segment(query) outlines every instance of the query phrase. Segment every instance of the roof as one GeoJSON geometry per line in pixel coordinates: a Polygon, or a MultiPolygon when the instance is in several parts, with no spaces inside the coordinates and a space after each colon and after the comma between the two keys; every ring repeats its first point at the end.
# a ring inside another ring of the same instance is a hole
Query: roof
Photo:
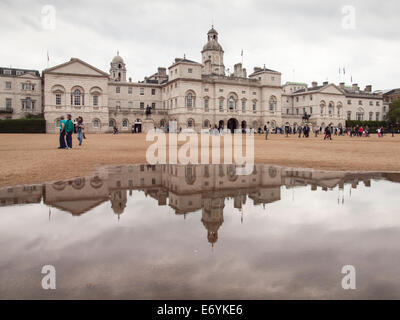
{"type": "Polygon", "coordinates": [[[211,39],[203,46],[203,51],[210,50],[223,51],[222,47],[216,40],[212,39],[211,39]]]}
{"type": "Polygon", "coordinates": [[[264,72],[269,72],[278,73],[280,72],[271,69],[265,68],[260,68],[260,70],[258,70],[249,75],[249,77],[250,77],[260,74],[264,72]]]}
{"type": "Polygon", "coordinates": [[[297,82],[286,82],[285,86],[286,85],[303,85],[308,86],[308,84],[307,83],[297,82]]]}
{"type": "Polygon", "coordinates": [[[22,73],[22,74],[31,73],[33,73],[35,76],[40,77],[40,72],[36,70],[27,69],[11,68],[4,67],[0,67],[0,75],[11,76],[20,76],[18,75],[17,75],[17,71],[23,72],[22,73]],[[6,74],[5,75],[4,70],[9,70],[11,71],[11,75],[10,74],[6,74]]]}
{"type": "Polygon", "coordinates": [[[78,58],[71,58],[70,61],[63,63],[47,69],[43,70],[42,74],[50,72],[58,68],[69,65],[70,64],[76,62],[78,62],[86,66],[107,77],[109,77],[109,74],[97,68],[82,60],[78,58]]]}
{"type": "Polygon", "coordinates": [[[184,58],[175,58],[175,62],[168,68],[170,68],[176,65],[181,63],[185,63],[192,64],[201,65],[200,63],[184,58]]]}

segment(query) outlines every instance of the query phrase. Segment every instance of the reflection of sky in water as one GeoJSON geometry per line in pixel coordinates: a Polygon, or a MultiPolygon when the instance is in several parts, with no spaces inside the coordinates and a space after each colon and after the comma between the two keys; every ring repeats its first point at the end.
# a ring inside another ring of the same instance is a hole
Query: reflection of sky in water
{"type": "Polygon", "coordinates": [[[202,210],[186,215],[176,215],[170,206],[158,206],[156,200],[137,190],[129,196],[125,210],[119,221],[112,211],[110,202],[104,202],[78,218],[52,207],[49,222],[49,208],[42,204],[0,207],[0,298],[201,298],[208,299],[221,298],[254,299],[289,298],[400,298],[400,274],[397,267],[400,261],[398,245],[400,221],[397,196],[400,190],[400,184],[376,179],[369,188],[360,183],[350,194],[350,185],[346,184],[343,191],[338,188],[328,191],[310,191],[310,186],[289,189],[281,186],[281,201],[255,206],[250,198],[243,206],[243,224],[240,211],[234,208],[233,199],[225,199],[224,220],[218,232],[218,239],[213,248],[207,240],[207,231],[202,222],[202,210]],[[41,267],[46,264],[55,265],[57,272],[57,290],[51,292],[40,289],[41,267]],[[357,291],[346,291],[341,288],[341,267],[348,264],[355,265],[357,272],[357,291]]]}

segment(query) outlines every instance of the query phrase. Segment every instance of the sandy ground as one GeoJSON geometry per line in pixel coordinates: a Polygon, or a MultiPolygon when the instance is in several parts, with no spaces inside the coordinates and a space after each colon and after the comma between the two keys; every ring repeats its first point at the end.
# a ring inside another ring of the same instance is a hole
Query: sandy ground
{"type": "MultiPolygon", "coordinates": [[[[104,165],[117,164],[146,163],[146,148],[153,142],[146,142],[144,134],[135,135],[131,134],[88,134],[83,146],[78,147],[75,134],[73,138],[74,149],[70,150],[58,150],[58,136],[54,134],[0,134],[0,186],[13,185],[27,183],[37,183],[91,174],[95,170],[104,165]]],[[[335,170],[374,171],[400,171],[400,136],[392,137],[388,135],[381,139],[374,135],[369,138],[336,137],[331,141],[323,141],[322,137],[305,139],[294,136],[287,138],[281,135],[270,135],[270,139],[266,142],[263,135],[255,135],[255,162],[295,167],[335,170]]]]}

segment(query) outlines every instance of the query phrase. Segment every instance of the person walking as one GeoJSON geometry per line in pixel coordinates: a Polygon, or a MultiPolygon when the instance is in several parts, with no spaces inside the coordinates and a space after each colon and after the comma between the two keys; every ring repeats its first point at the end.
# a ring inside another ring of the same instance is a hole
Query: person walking
{"type": "Polygon", "coordinates": [[[67,120],[65,124],[66,139],[67,145],[67,149],[72,149],[72,134],[74,131],[74,125],[71,119],[72,118],[71,114],[68,114],[67,116],[67,120]]]}
{"type": "Polygon", "coordinates": [[[265,139],[268,140],[269,129],[266,125],[265,128],[265,139]]]}
{"type": "Polygon", "coordinates": [[[77,122],[77,138],[79,142],[79,147],[80,145],[81,147],[84,134],[84,129],[83,118],[80,116],[79,115],[77,122]]]}
{"type": "Polygon", "coordinates": [[[61,116],[60,123],[59,144],[58,150],[59,149],[64,149],[66,148],[65,135],[65,125],[66,121],[64,117],[65,116],[61,116]]]}

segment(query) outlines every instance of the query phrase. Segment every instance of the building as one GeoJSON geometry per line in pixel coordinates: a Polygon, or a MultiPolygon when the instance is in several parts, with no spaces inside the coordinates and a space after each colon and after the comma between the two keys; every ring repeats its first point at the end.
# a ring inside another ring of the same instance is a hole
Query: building
{"type": "Polygon", "coordinates": [[[33,70],[6,68],[0,68],[0,119],[9,119],[22,118],[29,114],[39,114],[43,112],[42,99],[42,90],[41,79],[39,71],[33,70]]]}
{"type": "Polygon", "coordinates": [[[127,78],[127,66],[119,53],[111,60],[109,73],[104,72],[77,58],[43,71],[43,110],[47,125],[47,132],[58,132],[60,117],[70,112],[74,118],[83,116],[87,132],[110,132],[114,126],[121,132],[142,132],[154,127],[166,129],[170,120],[177,121],[178,128],[199,130],[215,126],[229,129],[252,128],[262,128],[267,124],[271,129],[288,125],[294,128],[302,124],[304,114],[309,115],[313,127],[324,127],[330,124],[339,127],[345,125],[346,120],[383,120],[386,113],[382,93],[372,92],[372,86],[367,86],[363,91],[355,84],[349,88],[343,83],[337,85],[326,82],[320,85],[314,81],[309,88],[308,84],[288,82],[282,86],[280,72],[264,67],[255,67],[249,75],[240,62],[234,65],[233,73],[226,73],[224,61],[224,51],[220,43],[218,33],[213,27],[208,31],[206,42],[201,51],[201,63],[185,58],[176,58],[169,68],[158,67],[157,72],[140,82],[132,82],[131,78],[127,78]],[[145,116],[146,107],[151,107],[152,115],[149,119],[145,116]]]}

